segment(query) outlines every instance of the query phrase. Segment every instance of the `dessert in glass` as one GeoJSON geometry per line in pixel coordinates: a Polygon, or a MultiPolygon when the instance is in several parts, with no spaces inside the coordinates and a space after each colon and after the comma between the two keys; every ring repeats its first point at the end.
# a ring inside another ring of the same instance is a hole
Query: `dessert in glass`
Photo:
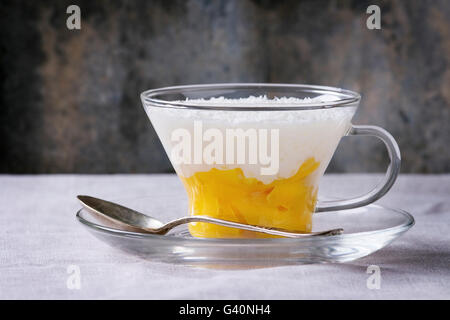
{"type": "MultiPolygon", "coordinates": [[[[352,208],[365,205],[376,200],[386,193],[392,185],[398,173],[400,162],[400,153],[394,139],[383,129],[372,126],[353,126],[351,122],[360,101],[360,95],[354,92],[337,88],[318,86],[274,84],[218,84],[171,87],[146,91],[140,94],[145,110],[186,190],[189,200],[189,214],[207,216],[247,224],[286,229],[295,232],[311,232],[313,212],[352,208]],[[368,194],[352,199],[318,203],[317,196],[319,183],[342,137],[349,134],[375,135],[386,144],[391,161],[384,181],[368,194]]],[[[191,236],[203,238],[260,238],[275,237],[270,235],[205,223],[198,222],[188,225],[191,236]]]]}

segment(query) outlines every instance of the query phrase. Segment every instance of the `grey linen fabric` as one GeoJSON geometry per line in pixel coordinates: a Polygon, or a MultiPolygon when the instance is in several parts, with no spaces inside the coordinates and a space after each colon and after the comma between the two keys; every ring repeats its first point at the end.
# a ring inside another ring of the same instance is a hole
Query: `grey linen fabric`
{"type": "MultiPolygon", "coordinates": [[[[392,190],[379,203],[404,209],[413,214],[417,223],[410,231],[385,248],[367,257],[345,264],[306,265],[234,270],[201,268],[150,261],[122,252],[94,238],[75,220],[75,213],[79,207],[75,195],[87,194],[108,199],[121,199],[145,197],[152,199],[152,208],[168,218],[182,214],[186,206],[186,198],[182,185],[175,175],[0,175],[0,299],[304,299],[450,299],[450,175],[401,175],[392,190]],[[381,271],[380,289],[368,289],[366,282],[370,276],[367,272],[368,265],[378,265],[381,271]],[[80,289],[69,289],[67,283],[71,265],[80,267],[80,289]]],[[[321,193],[336,196],[355,195],[369,189],[380,179],[380,174],[326,175],[322,181],[321,193]]]]}

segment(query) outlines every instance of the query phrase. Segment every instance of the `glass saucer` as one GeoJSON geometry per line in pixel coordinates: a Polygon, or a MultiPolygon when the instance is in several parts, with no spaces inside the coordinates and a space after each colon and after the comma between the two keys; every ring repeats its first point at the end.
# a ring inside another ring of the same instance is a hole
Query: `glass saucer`
{"type": "MultiPolygon", "coordinates": [[[[164,236],[147,234],[121,229],[92,215],[83,209],[78,210],[76,217],[94,236],[114,247],[147,259],[171,263],[179,263],[193,265],[232,267],[261,267],[294,264],[301,264],[335,262],[348,262],[368,255],[384,247],[408,230],[414,225],[414,218],[408,213],[399,209],[394,209],[379,205],[372,204],[365,207],[332,212],[316,213],[313,218],[314,231],[343,227],[345,234],[334,236],[319,236],[307,239],[290,239],[286,238],[272,239],[203,239],[191,237],[186,226],[180,226],[164,236]]],[[[142,198],[137,201],[127,201],[126,205],[135,209],[139,208],[139,201],[147,200],[142,198]]],[[[153,215],[165,222],[171,219],[158,215],[153,215]]]]}

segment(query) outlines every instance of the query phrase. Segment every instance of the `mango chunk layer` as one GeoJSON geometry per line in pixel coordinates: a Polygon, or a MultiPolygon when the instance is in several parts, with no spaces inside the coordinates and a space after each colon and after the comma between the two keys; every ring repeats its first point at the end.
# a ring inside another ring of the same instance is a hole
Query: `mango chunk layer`
{"type": "MultiPolygon", "coordinates": [[[[300,167],[294,175],[288,178],[277,179],[269,184],[265,184],[257,179],[245,177],[243,171],[239,168],[224,170],[214,168],[206,172],[197,172],[188,178],[181,177],[188,194],[190,211],[190,215],[204,215],[241,223],[272,227],[282,228],[294,231],[311,232],[312,214],[315,207],[317,195],[317,188],[309,177],[318,167],[320,163],[309,157],[300,167]]],[[[188,228],[192,236],[204,238],[266,238],[275,236],[205,223],[191,223],[188,228]]]]}

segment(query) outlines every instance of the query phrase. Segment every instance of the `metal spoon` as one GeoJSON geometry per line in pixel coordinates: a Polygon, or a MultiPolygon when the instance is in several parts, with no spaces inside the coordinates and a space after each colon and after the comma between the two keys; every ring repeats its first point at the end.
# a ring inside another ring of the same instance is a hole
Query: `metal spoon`
{"type": "Polygon", "coordinates": [[[184,224],[192,222],[202,222],[251,231],[292,238],[304,238],[316,236],[327,236],[338,235],[344,233],[342,228],[324,231],[305,233],[298,233],[278,228],[272,228],[243,224],[225,220],[218,219],[206,216],[194,216],[184,217],[164,223],[152,217],[115,203],[92,197],[83,195],[76,196],[86,210],[93,214],[109,220],[119,225],[127,227],[131,227],[139,231],[147,233],[163,235],[175,227],[184,224]]]}

